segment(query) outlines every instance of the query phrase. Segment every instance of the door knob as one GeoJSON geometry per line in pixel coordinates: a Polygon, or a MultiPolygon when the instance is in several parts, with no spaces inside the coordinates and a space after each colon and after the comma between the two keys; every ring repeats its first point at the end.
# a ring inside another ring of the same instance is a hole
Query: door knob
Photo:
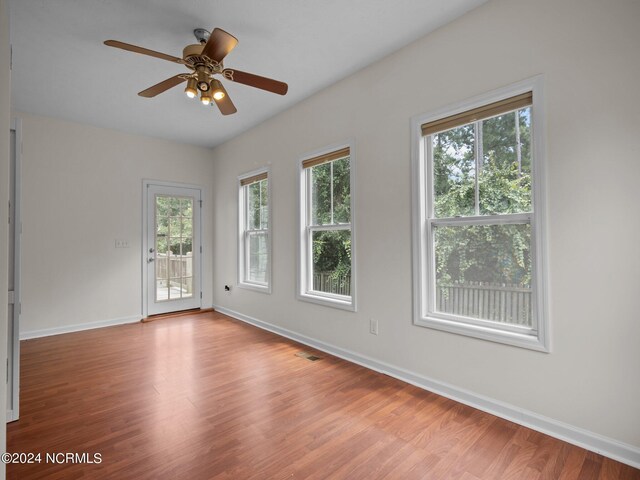
{"type": "Polygon", "coordinates": [[[153,257],[149,257],[151,258],[148,258],[148,263],[154,262],[155,259],[153,257]]]}

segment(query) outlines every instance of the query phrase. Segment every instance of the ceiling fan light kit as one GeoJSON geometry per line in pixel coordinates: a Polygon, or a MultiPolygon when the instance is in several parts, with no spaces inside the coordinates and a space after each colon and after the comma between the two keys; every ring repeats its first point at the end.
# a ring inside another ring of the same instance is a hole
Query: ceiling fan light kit
{"type": "Polygon", "coordinates": [[[197,81],[193,78],[189,78],[187,81],[187,86],[185,87],[185,91],[186,95],[190,98],[194,98],[196,97],[198,92],[197,87],[197,81]]]}
{"type": "Polygon", "coordinates": [[[190,72],[174,76],[161,82],[138,93],[141,97],[152,98],[186,81],[185,94],[190,98],[196,98],[200,93],[200,100],[202,104],[207,105],[214,101],[223,115],[234,114],[237,110],[220,81],[213,76],[219,75],[230,81],[250,86],[281,95],[286,95],[288,88],[287,84],[276,80],[237,70],[224,68],[223,60],[237,45],[238,41],[234,36],[216,27],[210,34],[206,29],[194,29],[194,34],[199,43],[185,46],[182,58],[176,57],[137,46],[114,40],[104,41],[105,45],[181,64],[188,68],[190,72]]]}

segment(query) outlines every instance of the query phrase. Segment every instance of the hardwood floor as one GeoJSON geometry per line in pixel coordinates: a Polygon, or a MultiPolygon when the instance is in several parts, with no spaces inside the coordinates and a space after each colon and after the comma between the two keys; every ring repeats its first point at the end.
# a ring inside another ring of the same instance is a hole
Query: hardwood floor
{"type": "Polygon", "coordinates": [[[8,425],[8,452],[41,452],[42,464],[8,465],[8,479],[95,479],[343,479],[557,479],[640,479],[640,471],[558,440],[244,324],[216,312],[22,341],[21,420],[8,425]],[[101,464],[46,464],[45,452],[101,453],[101,464]],[[295,355],[304,350],[322,358],[314,362],[295,355]]]}

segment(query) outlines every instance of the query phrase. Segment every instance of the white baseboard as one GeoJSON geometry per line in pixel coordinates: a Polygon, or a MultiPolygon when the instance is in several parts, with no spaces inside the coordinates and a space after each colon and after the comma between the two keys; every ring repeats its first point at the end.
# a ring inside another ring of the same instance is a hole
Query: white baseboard
{"type": "Polygon", "coordinates": [[[79,331],[105,327],[131,323],[134,323],[141,320],[142,316],[140,315],[119,318],[99,321],[80,324],[75,324],[45,329],[20,332],[20,340],[30,339],[79,331]]]}
{"type": "Polygon", "coordinates": [[[357,364],[378,372],[383,373],[416,386],[494,415],[619,461],[640,469],[640,448],[588,431],[507,403],[502,402],[401,368],[312,338],[240,313],[223,307],[214,305],[216,311],[250,324],[357,364]]]}

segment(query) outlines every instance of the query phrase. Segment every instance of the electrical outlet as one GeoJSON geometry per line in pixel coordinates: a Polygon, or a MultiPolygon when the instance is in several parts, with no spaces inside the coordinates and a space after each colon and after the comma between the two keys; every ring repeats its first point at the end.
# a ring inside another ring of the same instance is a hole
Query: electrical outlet
{"type": "Polygon", "coordinates": [[[122,240],[116,239],[115,242],[115,248],[122,248],[122,240]]]}
{"type": "Polygon", "coordinates": [[[374,335],[378,335],[378,320],[376,319],[371,318],[370,321],[370,333],[374,335]]]}
{"type": "Polygon", "coordinates": [[[116,239],[115,242],[115,248],[129,248],[129,244],[128,240],[118,239],[116,239]]]}

